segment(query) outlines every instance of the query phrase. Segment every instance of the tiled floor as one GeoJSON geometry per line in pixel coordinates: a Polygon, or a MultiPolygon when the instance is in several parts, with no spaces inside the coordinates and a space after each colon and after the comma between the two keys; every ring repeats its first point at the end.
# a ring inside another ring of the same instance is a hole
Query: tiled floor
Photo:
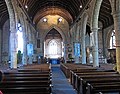
{"type": "Polygon", "coordinates": [[[52,82],[53,86],[52,90],[52,94],[78,94],[76,92],[72,87],[68,81],[63,73],[60,69],[60,66],[58,65],[52,65],[52,82]]]}

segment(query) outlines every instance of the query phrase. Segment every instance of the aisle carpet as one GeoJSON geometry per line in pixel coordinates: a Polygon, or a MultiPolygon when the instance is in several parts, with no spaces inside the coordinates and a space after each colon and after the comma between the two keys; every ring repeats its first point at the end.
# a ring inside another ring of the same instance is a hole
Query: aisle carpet
{"type": "Polygon", "coordinates": [[[76,92],[70,84],[61,70],[59,65],[52,65],[51,69],[52,67],[52,83],[53,85],[52,90],[52,94],[78,94],[76,92]]]}

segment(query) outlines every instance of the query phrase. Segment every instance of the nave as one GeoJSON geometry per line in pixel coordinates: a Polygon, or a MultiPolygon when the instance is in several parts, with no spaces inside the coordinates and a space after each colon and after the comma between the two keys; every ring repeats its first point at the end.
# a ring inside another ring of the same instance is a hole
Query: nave
{"type": "Polygon", "coordinates": [[[45,64],[34,64],[23,66],[17,69],[5,69],[5,68],[1,70],[1,76],[0,89],[3,93],[4,94],[46,94],[119,94],[120,90],[120,76],[118,72],[114,70],[113,69],[113,65],[107,64],[101,64],[101,67],[97,68],[94,68],[90,66],[92,65],[76,64],[72,64],[68,63],[64,64],[65,63],[60,63],[60,65],[56,64],[57,65],[45,64]]]}

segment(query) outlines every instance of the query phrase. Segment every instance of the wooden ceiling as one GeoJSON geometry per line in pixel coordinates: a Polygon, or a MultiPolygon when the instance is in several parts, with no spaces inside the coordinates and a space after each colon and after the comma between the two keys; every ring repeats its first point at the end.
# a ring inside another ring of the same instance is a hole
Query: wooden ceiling
{"type": "MultiPolygon", "coordinates": [[[[88,8],[88,6],[91,6],[89,4],[91,0],[17,0],[21,2],[23,6],[27,5],[28,7],[28,9],[26,10],[28,14],[29,15],[31,20],[33,21],[34,18],[38,11],[45,9],[56,7],[62,9],[66,10],[71,16],[73,20],[74,21],[70,23],[70,25],[74,23],[77,19],[80,14],[83,14],[81,13],[85,10],[84,9],[88,8]],[[80,5],[82,5],[82,8],[80,8],[80,5]]],[[[102,5],[100,10],[99,21],[101,21],[103,24],[103,28],[105,28],[113,24],[113,18],[111,14],[111,6],[109,0],[103,0],[102,5]]],[[[6,5],[4,0],[0,0],[0,25],[1,27],[8,18],[8,13],[6,5]]],[[[70,22],[69,20],[68,22],[70,22]]]]}
{"type": "Polygon", "coordinates": [[[8,19],[9,19],[8,11],[7,8],[6,4],[4,0],[0,0],[0,28],[2,28],[2,27],[6,21],[8,19]]]}
{"type": "Polygon", "coordinates": [[[81,5],[85,6],[86,4],[89,0],[22,0],[20,1],[24,4],[22,5],[28,5],[29,11],[28,12],[30,16],[34,17],[35,14],[41,9],[45,8],[46,6],[46,8],[53,7],[57,7],[65,9],[72,15],[73,19],[74,19],[78,16],[80,9],[80,5],[81,5]]]}

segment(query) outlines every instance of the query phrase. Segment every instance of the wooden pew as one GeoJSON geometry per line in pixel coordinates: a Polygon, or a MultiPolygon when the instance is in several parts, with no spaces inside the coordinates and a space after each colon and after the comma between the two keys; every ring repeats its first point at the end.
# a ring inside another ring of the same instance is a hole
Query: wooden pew
{"type": "Polygon", "coordinates": [[[89,72],[80,72],[82,73],[78,72],[80,73],[75,73],[73,77],[74,81],[73,79],[73,85],[76,85],[74,84],[78,82],[76,82],[78,78],[77,76],[81,77],[79,76],[84,75],[86,76],[87,75],[92,75],[90,76],[95,75],[104,75],[109,74],[107,75],[112,74],[118,74],[118,72],[113,72],[109,71],[111,72],[98,71],[93,71],[89,72]]]}
{"type": "Polygon", "coordinates": [[[24,68],[26,69],[18,69],[18,72],[49,72],[52,71],[48,69],[48,70],[36,69],[30,69],[24,68]]]}
{"type": "MultiPolygon", "coordinates": [[[[79,67],[79,65],[77,66],[73,64],[69,65],[71,64],[66,65],[68,64],[63,64],[62,63],[61,68],[65,74],[69,79],[69,70],[70,72],[70,79],[71,83],[73,86],[78,92],[78,94],[92,94],[101,92],[105,93],[103,92],[109,92],[110,90],[109,85],[112,87],[113,87],[112,92],[116,91],[114,92],[116,92],[117,88],[115,91],[115,88],[119,87],[120,80],[120,74],[119,76],[118,72],[116,72],[113,70],[100,70],[100,68],[98,69],[92,69],[92,68],[89,70],[90,67],[82,66],[81,68],[81,64],[79,67]],[[88,87],[88,83],[90,84],[88,87]],[[101,89],[104,88],[105,85],[105,89],[101,89]],[[112,85],[111,83],[112,81],[112,85]],[[107,89],[108,87],[109,89],[107,89]],[[78,83],[80,84],[77,84],[78,83]],[[95,88],[92,88],[93,87],[95,88]]],[[[120,88],[118,89],[119,90],[120,88]]]]}
{"type": "Polygon", "coordinates": [[[93,70],[93,67],[88,65],[80,64],[68,64],[70,63],[65,64],[61,63],[60,66],[61,69],[67,78],[70,78],[70,71],[73,70],[71,71],[76,71],[82,68],[83,70],[83,68],[87,69],[88,68],[92,68],[93,70]]]}
{"type": "Polygon", "coordinates": [[[5,77],[7,78],[3,78],[2,81],[34,81],[34,80],[38,81],[42,80],[42,81],[46,80],[50,80],[50,77],[5,77]]]}
{"type": "Polygon", "coordinates": [[[0,83],[0,89],[3,93],[4,94],[50,94],[51,92],[51,74],[50,70],[46,71],[47,70],[43,71],[42,71],[38,69],[33,70],[35,69],[30,70],[32,69],[22,69],[22,72],[21,70],[19,71],[11,71],[13,72],[7,71],[3,72],[3,76],[2,74],[3,78],[2,81],[0,83]]]}
{"type": "Polygon", "coordinates": [[[86,75],[84,76],[91,75],[89,76],[93,75],[97,75],[95,74],[99,75],[102,75],[109,74],[107,75],[112,74],[118,74],[118,72],[113,71],[112,73],[110,69],[110,71],[100,70],[96,71],[98,70],[90,70],[89,72],[89,69],[87,70],[76,72],[72,72],[71,70],[71,76],[70,80],[72,85],[73,85],[73,86],[75,89],[77,85],[74,84],[78,84],[77,83],[78,76],[86,75]]]}
{"type": "Polygon", "coordinates": [[[3,93],[4,94],[19,94],[17,93],[22,94],[30,94],[30,92],[34,94],[37,94],[35,93],[40,94],[50,94],[50,88],[44,87],[13,87],[5,88],[7,87],[3,88],[5,87],[1,88],[0,88],[3,93]]]}
{"type": "Polygon", "coordinates": [[[27,85],[31,86],[34,85],[32,86],[36,85],[37,87],[37,85],[42,86],[50,86],[50,83],[52,82],[48,81],[2,81],[4,82],[0,82],[0,87],[5,87],[14,86],[18,87],[16,86],[20,87],[18,86],[26,86],[24,85],[28,86],[27,85]]]}
{"type": "Polygon", "coordinates": [[[47,74],[33,74],[29,73],[27,74],[23,74],[19,73],[21,74],[17,73],[13,73],[11,74],[3,75],[3,79],[5,77],[29,77],[29,76],[33,77],[31,76],[36,77],[48,77],[52,75],[45,73],[47,74]]]}
{"type": "Polygon", "coordinates": [[[120,80],[120,75],[112,76],[114,77],[107,75],[109,76],[99,75],[102,77],[97,76],[99,77],[95,76],[97,77],[90,77],[92,78],[88,77],[90,78],[86,77],[79,77],[78,83],[80,84],[77,84],[77,88],[78,94],[79,94],[80,91],[80,94],[85,94],[86,92],[87,84],[90,83],[90,84],[93,83],[104,83],[115,82],[119,82],[120,80]]]}
{"type": "Polygon", "coordinates": [[[4,73],[2,77],[4,78],[7,77],[52,77],[52,74],[48,72],[34,72],[36,73],[32,72],[10,72],[12,73],[8,72],[6,73],[4,73]]]}
{"type": "Polygon", "coordinates": [[[120,94],[120,82],[111,82],[107,83],[105,82],[103,83],[93,83],[89,84],[88,82],[87,87],[87,89],[86,94],[94,94],[98,93],[102,94],[107,93],[111,93],[112,91],[112,94],[114,93],[117,94],[115,93],[120,94]]]}
{"type": "Polygon", "coordinates": [[[83,92],[83,88],[85,87],[86,88],[85,84],[84,87],[82,84],[79,83],[83,82],[80,80],[84,78],[84,77],[90,79],[94,79],[96,77],[100,78],[107,77],[105,78],[114,77],[120,77],[120,74],[119,76],[118,72],[113,71],[113,73],[110,69],[110,71],[106,70],[108,71],[104,70],[99,70],[101,71],[97,70],[98,71],[94,70],[89,70],[91,71],[86,71],[78,72],[74,73],[74,71],[70,71],[72,72],[72,79],[71,77],[73,87],[78,91],[79,94],[80,91],[83,92]]]}
{"type": "Polygon", "coordinates": [[[75,76],[80,73],[84,73],[97,72],[116,72],[113,70],[102,70],[92,69],[86,68],[88,69],[81,69],[80,71],[80,68],[78,72],[78,70],[70,70],[70,82],[72,86],[73,84],[74,81],[72,80],[75,79],[75,76]]]}

